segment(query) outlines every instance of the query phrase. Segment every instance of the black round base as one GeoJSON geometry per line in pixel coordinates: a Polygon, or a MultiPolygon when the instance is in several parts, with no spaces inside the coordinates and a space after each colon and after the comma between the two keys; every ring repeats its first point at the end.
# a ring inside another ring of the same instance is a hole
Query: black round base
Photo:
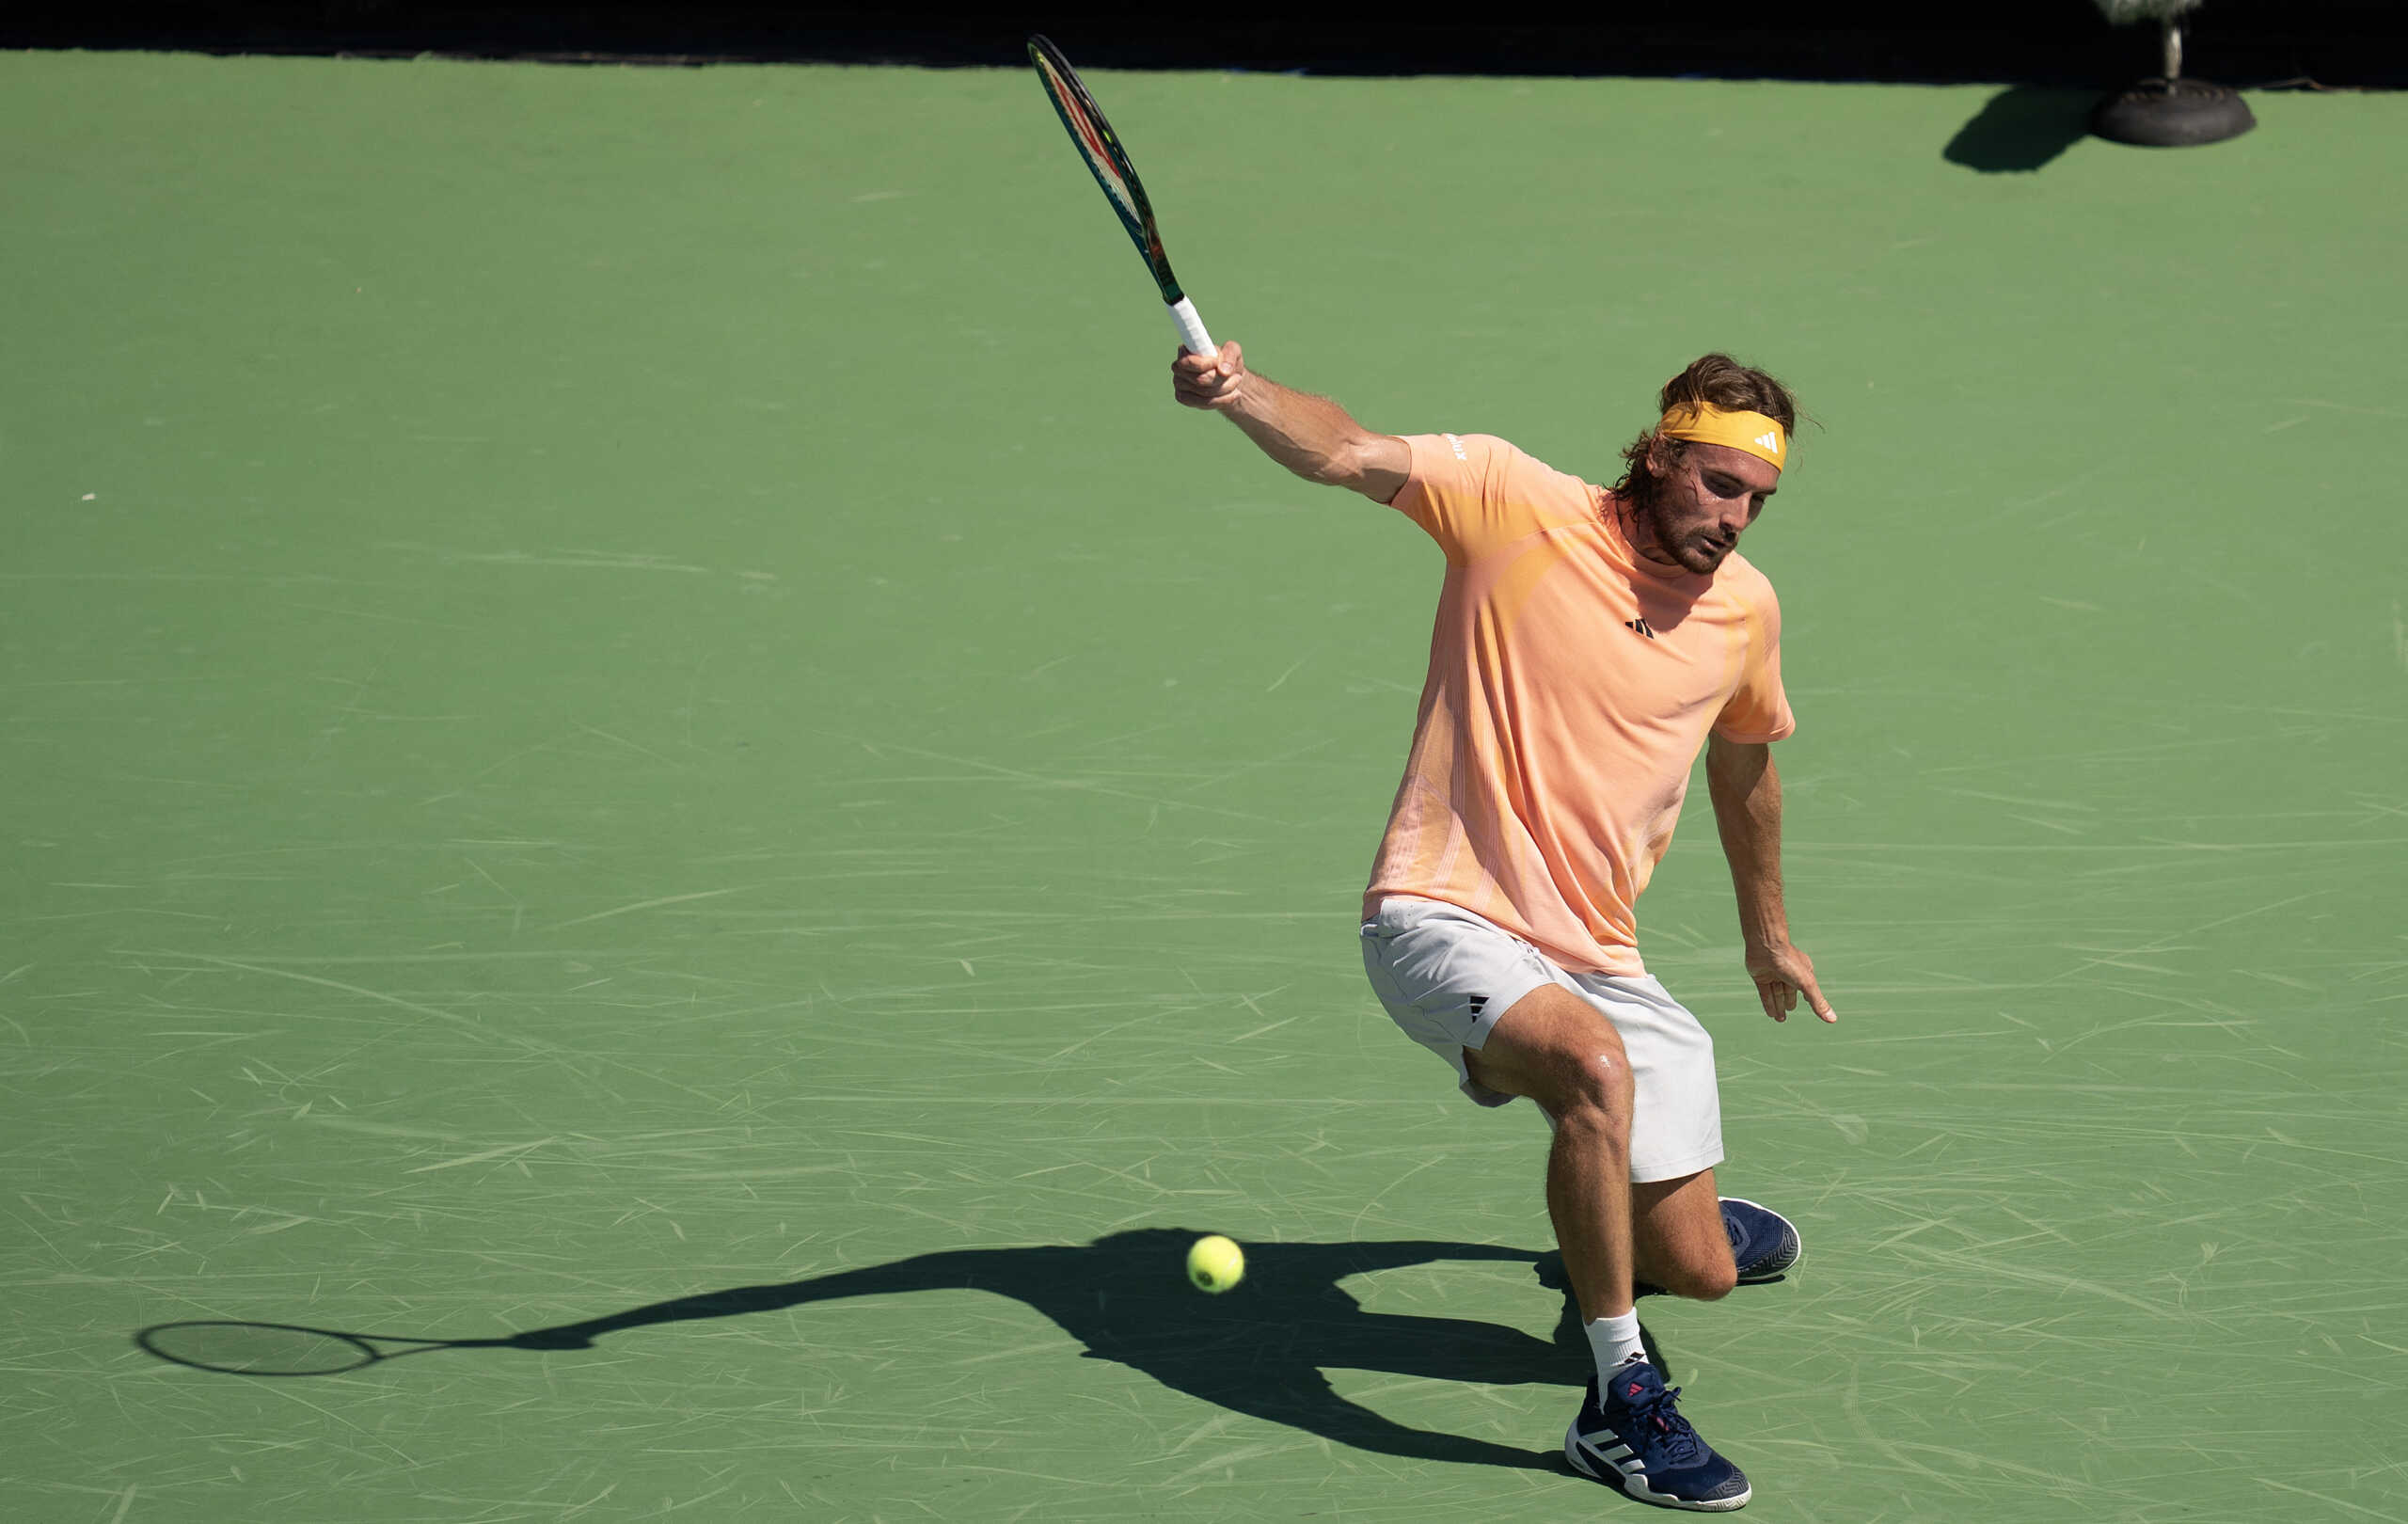
{"type": "Polygon", "coordinates": [[[2097,135],[2123,143],[2155,147],[2192,146],[2218,142],[2240,135],[2256,126],[2255,117],[2238,93],[2227,87],[2187,78],[2166,79],[2147,79],[2100,102],[2092,114],[2091,128],[2097,135]]]}

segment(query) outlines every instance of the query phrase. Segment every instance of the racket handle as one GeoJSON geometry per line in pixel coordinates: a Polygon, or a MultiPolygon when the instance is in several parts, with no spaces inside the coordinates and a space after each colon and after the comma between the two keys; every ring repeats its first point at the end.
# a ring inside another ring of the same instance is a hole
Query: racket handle
{"type": "Polygon", "coordinates": [[[1215,357],[1217,349],[1190,299],[1182,296],[1180,300],[1167,306],[1166,310],[1179,332],[1181,343],[1191,353],[1206,357],[1215,357]]]}

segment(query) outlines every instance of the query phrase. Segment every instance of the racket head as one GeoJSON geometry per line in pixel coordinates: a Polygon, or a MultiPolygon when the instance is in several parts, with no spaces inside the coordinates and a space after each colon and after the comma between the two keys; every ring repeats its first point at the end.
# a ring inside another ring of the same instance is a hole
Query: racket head
{"type": "Polygon", "coordinates": [[[1185,299],[1163,246],[1155,216],[1134,167],[1110,124],[1059,47],[1039,33],[1029,38],[1028,55],[1067,132],[1149,267],[1167,305],[1185,299]]]}
{"type": "Polygon", "coordinates": [[[292,1325],[210,1320],[165,1324],[143,1329],[135,1337],[138,1345],[152,1356],[176,1364],[223,1373],[260,1376],[309,1376],[335,1374],[360,1369],[386,1357],[359,1335],[292,1325]]]}

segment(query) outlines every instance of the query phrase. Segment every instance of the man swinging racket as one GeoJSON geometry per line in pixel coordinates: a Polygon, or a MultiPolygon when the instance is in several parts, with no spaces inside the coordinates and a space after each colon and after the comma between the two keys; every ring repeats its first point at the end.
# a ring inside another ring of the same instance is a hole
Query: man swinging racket
{"type": "Polygon", "coordinates": [[[1748,969],[1775,1022],[1804,1003],[1825,1022],[1836,1021],[1805,953],[1790,944],[1780,874],[1781,789],[1768,747],[1795,729],[1779,672],[1779,610],[1770,583],[1735,548],[1777,488],[1796,421],[1795,400],[1777,380],[1716,353],[1698,359],[1661,389],[1658,421],[1624,451],[1625,473],[1609,491],[1551,468],[1495,437],[1372,434],[1335,404],[1249,373],[1234,342],[1209,356],[1181,351],[1172,369],[1179,402],[1226,415],[1272,458],[1307,480],[1348,487],[1403,513],[1439,543],[1447,564],[1414,739],[1364,901],[1362,941],[1370,982],[1400,1027],[1450,1063],[1466,1096],[1486,1106],[1529,1096],[1553,1123],[1546,1203],[1598,1367],[1564,1445],[1576,1471],[1650,1504],[1703,1511],[1736,1510],[1751,1496],[1745,1476],[1695,1434],[1642,1349],[1633,1295],[1656,1290],[1709,1300],[1787,1271],[1801,1252],[1793,1224],[1763,1206],[1718,1198],[1714,1167],[1723,1157],[1712,1040],[1646,970],[1636,946],[1635,903],[1670,842],[1701,744],[1715,814],[1735,882],[1748,969]]]}

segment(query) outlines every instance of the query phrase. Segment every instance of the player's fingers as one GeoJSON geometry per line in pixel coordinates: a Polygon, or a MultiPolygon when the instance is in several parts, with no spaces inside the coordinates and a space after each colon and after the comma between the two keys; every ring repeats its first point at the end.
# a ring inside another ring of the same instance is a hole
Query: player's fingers
{"type": "Polygon", "coordinates": [[[1785,1012],[1780,996],[1782,987],[1778,980],[1760,982],[1759,987],[1760,999],[1768,1017],[1777,1022],[1785,1022],[1785,1012]]]}
{"type": "Polygon", "coordinates": [[[1827,1024],[1836,1023],[1839,1018],[1812,977],[1808,975],[1802,982],[1802,990],[1814,1013],[1827,1024]]]}

